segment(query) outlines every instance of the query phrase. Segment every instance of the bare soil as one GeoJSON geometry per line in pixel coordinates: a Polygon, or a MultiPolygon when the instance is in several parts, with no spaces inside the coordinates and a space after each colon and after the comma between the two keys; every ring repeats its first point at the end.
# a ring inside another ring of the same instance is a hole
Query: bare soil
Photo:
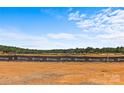
{"type": "Polygon", "coordinates": [[[72,62],[32,62],[0,62],[0,84],[5,85],[29,85],[27,84],[34,85],[57,85],[63,84],[61,85],[71,85],[69,84],[75,85],[73,84],[80,85],[101,85],[105,84],[109,85],[118,84],[124,84],[124,63],[104,63],[100,62],[94,63],[96,62],[91,63],[87,62],[76,62],[78,63],[72,62]]]}

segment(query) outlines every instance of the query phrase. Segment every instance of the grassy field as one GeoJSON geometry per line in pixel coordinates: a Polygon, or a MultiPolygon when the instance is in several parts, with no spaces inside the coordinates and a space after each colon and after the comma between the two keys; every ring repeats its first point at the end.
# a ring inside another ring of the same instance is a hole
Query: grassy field
{"type": "Polygon", "coordinates": [[[0,84],[39,84],[51,84],[49,85],[56,84],[79,84],[83,85],[87,84],[90,85],[99,84],[97,85],[106,84],[124,84],[124,63],[81,63],[67,62],[61,63],[45,62],[41,63],[39,62],[35,63],[31,62],[0,62],[0,84]]]}

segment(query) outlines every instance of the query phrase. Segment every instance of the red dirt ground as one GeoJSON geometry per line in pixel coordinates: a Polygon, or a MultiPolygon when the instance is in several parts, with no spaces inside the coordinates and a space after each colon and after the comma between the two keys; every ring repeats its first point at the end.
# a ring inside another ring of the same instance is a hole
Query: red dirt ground
{"type": "Polygon", "coordinates": [[[124,63],[90,63],[86,62],[84,63],[76,62],[78,63],[70,62],[58,62],[60,63],[54,62],[15,62],[0,62],[0,84],[10,84],[14,85],[15,84],[24,85],[31,84],[35,85],[40,84],[40,85],[45,84],[45,85],[62,84],[62,85],[69,84],[78,84],[82,85],[89,84],[87,85],[106,84],[124,84],[124,63]]]}

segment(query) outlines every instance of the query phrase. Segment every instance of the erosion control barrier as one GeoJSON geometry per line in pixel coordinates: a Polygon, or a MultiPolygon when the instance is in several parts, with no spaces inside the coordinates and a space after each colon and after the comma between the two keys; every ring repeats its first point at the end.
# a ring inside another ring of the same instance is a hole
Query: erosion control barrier
{"type": "Polygon", "coordinates": [[[98,57],[84,56],[79,56],[81,57],[75,56],[20,56],[14,55],[16,56],[12,55],[8,55],[10,56],[0,56],[0,61],[13,61],[17,62],[20,61],[18,62],[23,61],[33,62],[31,61],[36,62],[124,62],[124,56],[119,56],[121,57],[117,56],[119,57],[98,57]]]}

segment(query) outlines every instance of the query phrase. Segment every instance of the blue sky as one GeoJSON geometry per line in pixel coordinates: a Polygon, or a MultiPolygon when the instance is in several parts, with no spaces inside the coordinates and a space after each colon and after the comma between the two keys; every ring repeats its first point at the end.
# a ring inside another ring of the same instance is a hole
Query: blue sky
{"type": "Polygon", "coordinates": [[[124,46],[124,8],[120,8],[98,7],[50,7],[41,7],[33,8],[29,7],[25,8],[15,8],[17,7],[11,8],[1,7],[0,10],[0,44],[5,45],[15,46],[19,47],[37,49],[58,49],[69,48],[73,48],[80,47],[78,48],[93,47],[109,47],[124,46]]]}

